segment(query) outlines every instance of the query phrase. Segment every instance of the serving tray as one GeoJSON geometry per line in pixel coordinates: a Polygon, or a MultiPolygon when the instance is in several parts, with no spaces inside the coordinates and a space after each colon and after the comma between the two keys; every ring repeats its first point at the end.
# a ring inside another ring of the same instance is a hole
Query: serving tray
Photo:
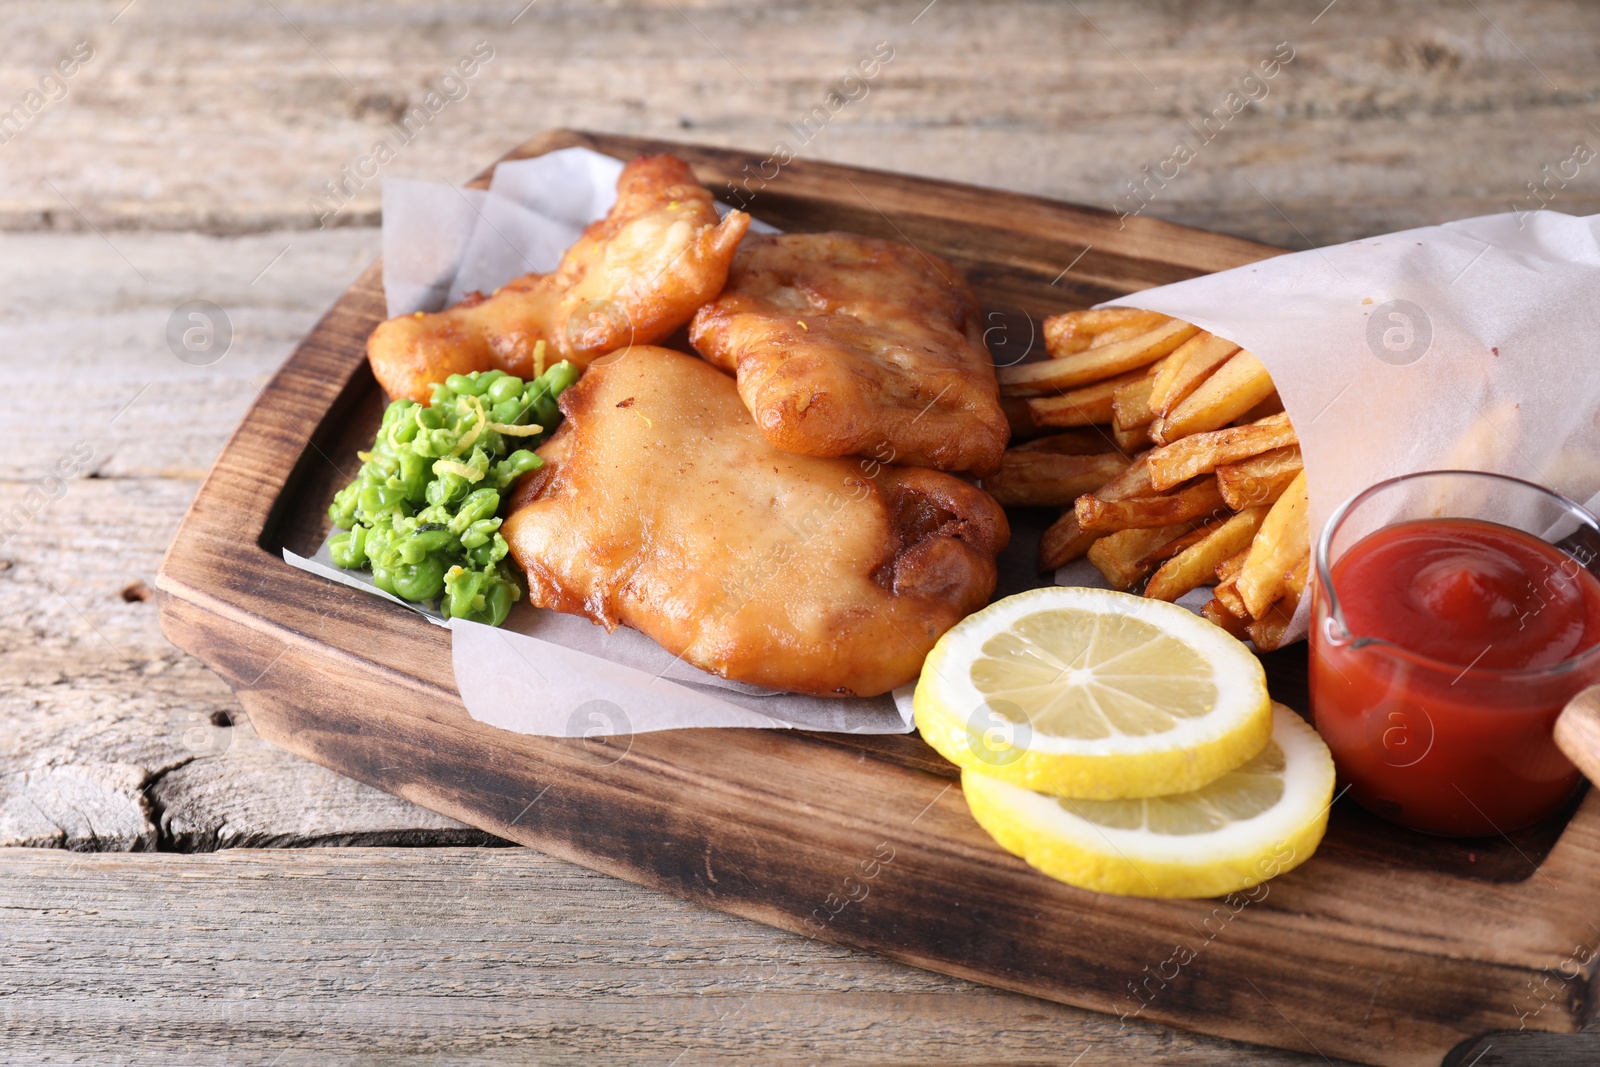
{"type": "MultiPolygon", "coordinates": [[[[385,315],[380,266],[375,263],[346,291],[268,384],[220,456],[176,535],[158,576],[164,633],[224,677],[267,740],[347,775],[510,840],[743,917],[929,969],[1070,1004],[1246,1041],[1385,1065],[1457,1063],[1483,1033],[1524,1028],[1572,1032],[1591,1016],[1600,934],[1600,801],[1592,792],[1546,823],[1506,837],[1462,842],[1423,837],[1379,823],[1345,800],[1335,803],[1325,844],[1306,865],[1229,901],[1158,901],[1093,895],[1047,879],[999,849],[967,815],[955,770],[914,736],[872,738],[784,731],[687,730],[585,742],[511,734],[471,720],[454,687],[448,634],[409,611],[286,566],[283,547],[309,555],[327,530],[326,506],[375,430],[384,400],[363,359],[366,336],[385,315]]],[[[620,158],[668,150],[687,160],[711,190],[788,231],[842,229],[902,241],[945,256],[966,272],[984,305],[997,362],[1013,362],[1037,344],[1042,316],[1274,255],[1276,248],[1151,220],[962,185],[798,160],[774,170],[762,154],[559,130],[521,144],[506,160],[580,144],[620,158]]],[[[1275,697],[1304,710],[1304,646],[1266,657],[1275,697]]]]}

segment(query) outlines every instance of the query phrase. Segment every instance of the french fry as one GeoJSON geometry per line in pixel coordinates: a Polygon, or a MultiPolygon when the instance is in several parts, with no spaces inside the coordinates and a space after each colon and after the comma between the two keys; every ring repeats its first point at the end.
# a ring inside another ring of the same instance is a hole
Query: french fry
{"type": "Polygon", "coordinates": [[[1154,564],[1147,561],[1150,554],[1163,545],[1188,533],[1191,528],[1186,522],[1163,527],[1144,529],[1127,529],[1099,538],[1088,548],[1087,555],[1090,561],[1116,590],[1127,591],[1154,568],[1154,564]]]}
{"type": "Polygon", "coordinates": [[[1155,417],[1149,402],[1154,379],[1151,374],[1144,374],[1123,383],[1114,390],[1112,406],[1114,428],[1122,430],[1129,430],[1147,426],[1155,417]]]}
{"type": "Polygon", "coordinates": [[[1012,449],[1004,453],[998,473],[984,479],[984,487],[1002,506],[1065,506],[1120,474],[1130,462],[1120,453],[1067,454],[1037,450],[1012,449]]]}
{"type": "Polygon", "coordinates": [[[1102,445],[1107,438],[1120,453],[1140,453],[1105,484],[1078,496],[1040,540],[1039,569],[1049,571],[1085,554],[1115,588],[1129,589],[1148,576],[1144,596],[1172,601],[1214,580],[1216,592],[1202,613],[1234,636],[1249,637],[1262,649],[1279,647],[1306,584],[1308,524],[1303,456],[1274,385],[1259,359],[1233,342],[1164,315],[1127,308],[1105,308],[1048,317],[1044,331],[1049,360],[999,370],[1003,403],[1015,435],[1037,437],[1006,452],[1001,471],[984,483],[1006,505],[1049,503],[1116,468],[1120,460],[1102,445]],[[1075,434],[1051,433],[1062,428],[1079,428],[1075,434]]]}
{"type": "Polygon", "coordinates": [[[1042,427],[1071,427],[1103,424],[1112,422],[1114,397],[1117,388],[1145,376],[1139,369],[1129,373],[1113,377],[1065,392],[1057,396],[1027,399],[1026,403],[1033,423],[1042,427]]]}
{"type": "Polygon", "coordinates": [[[1274,651],[1282,646],[1291,618],[1280,607],[1281,601],[1269,606],[1265,615],[1260,619],[1251,620],[1245,627],[1248,637],[1260,652],[1274,651]]]}
{"type": "Polygon", "coordinates": [[[1165,445],[1195,433],[1218,429],[1235,420],[1255,406],[1275,389],[1265,368],[1253,354],[1240,349],[1187,397],[1153,425],[1152,438],[1165,445]]]}
{"type": "MultiPolygon", "coordinates": [[[[1041,572],[1052,571],[1083,555],[1100,535],[1082,532],[1078,524],[1075,511],[1070,508],[1042,535],[1038,555],[1038,567],[1041,572]]],[[[1133,456],[1132,462],[1123,472],[1094,492],[1104,500],[1115,500],[1149,493],[1148,452],[1133,456]]]]}
{"type": "Polygon", "coordinates": [[[1232,613],[1222,601],[1214,597],[1201,608],[1201,615],[1236,638],[1242,640],[1250,637],[1247,627],[1248,620],[1232,613]]]}
{"type": "Polygon", "coordinates": [[[1219,584],[1230,582],[1236,579],[1248,556],[1250,549],[1246,548],[1218,564],[1215,571],[1216,579],[1219,584]]]}
{"type": "Polygon", "coordinates": [[[1169,320],[1134,339],[1065,355],[1061,357],[1002,368],[997,372],[1002,396],[1044,396],[1074,388],[1148,366],[1167,355],[1199,330],[1193,325],[1176,320],[1169,320]]]}
{"type": "Polygon", "coordinates": [[[1282,647],[1289,626],[1297,610],[1305,589],[1309,566],[1309,551],[1299,558],[1286,575],[1284,596],[1270,606],[1262,618],[1249,623],[1247,628],[1250,638],[1261,652],[1273,651],[1282,647]]]}
{"type": "Polygon", "coordinates": [[[1237,577],[1249,555],[1249,548],[1247,547],[1218,564],[1215,570],[1216,584],[1213,591],[1214,597],[1223,603],[1230,612],[1244,621],[1249,621],[1249,616],[1237,592],[1237,577]]]}
{"type": "Polygon", "coordinates": [[[1158,374],[1152,390],[1151,405],[1153,414],[1163,416],[1184,399],[1213,371],[1239,350],[1239,346],[1205,331],[1201,331],[1177,348],[1158,374]]]}
{"type": "Polygon", "coordinates": [[[1096,427],[1055,432],[1012,446],[1013,451],[1032,451],[1047,452],[1065,455],[1092,455],[1107,452],[1107,439],[1103,431],[1096,427]]]}
{"type": "Polygon", "coordinates": [[[1252,425],[1226,428],[1187,436],[1155,449],[1150,458],[1152,485],[1160,492],[1198,476],[1213,472],[1218,466],[1238,462],[1270,450],[1297,444],[1297,438],[1286,414],[1272,416],[1252,425]]]}
{"type": "Polygon", "coordinates": [[[1255,422],[1272,415],[1281,413],[1285,410],[1281,399],[1275,388],[1266,398],[1235,420],[1233,425],[1242,425],[1255,422]]]}
{"type": "Polygon", "coordinates": [[[1132,321],[1124,325],[1112,327],[1095,336],[1089,347],[1088,352],[1114,344],[1135,339],[1160,325],[1168,318],[1155,313],[1149,313],[1155,318],[1144,321],[1132,321]]]}
{"type": "Polygon", "coordinates": [[[1250,621],[1250,616],[1237,589],[1237,574],[1228,578],[1220,580],[1213,590],[1214,598],[1226,606],[1227,610],[1245,622],[1250,621]]]}
{"type": "Polygon", "coordinates": [[[1215,470],[1220,492],[1228,506],[1236,510],[1274,502],[1293,479],[1303,468],[1303,460],[1298,445],[1271,450],[1238,462],[1219,466],[1215,470]]]}
{"type": "Polygon", "coordinates": [[[1170,495],[1133,497],[1107,501],[1096,494],[1086,494],[1076,499],[1074,507],[1080,529],[1086,533],[1108,533],[1133,528],[1156,528],[1178,523],[1191,523],[1225,509],[1214,478],[1210,478],[1170,495]]]}
{"type": "Polygon", "coordinates": [[[1044,320],[1043,327],[1046,349],[1052,358],[1060,358],[1086,350],[1098,342],[1103,344],[1108,333],[1133,327],[1141,327],[1146,331],[1166,322],[1168,317],[1159,313],[1130,308],[1108,308],[1074,311],[1048,317],[1044,320]]]}
{"type": "Polygon", "coordinates": [[[1190,546],[1167,561],[1153,574],[1143,595],[1156,599],[1174,601],[1198,586],[1213,582],[1218,565],[1250,544],[1269,511],[1267,507],[1255,507],[1235,514],[1200,541],[1190,546]]]}
{"type": "Polygon", "coordinates": [[[1094,491],[1101,500],[1120,500],[1132,497],[1148,495],[1152,492],[1149,479],[1148,452],[1133,457],[1129,465],[1122,473],[1094,491]]]}
{"type": "Polygon", "coordinates": [[[1114,425],[1111,432],[1112,440],[1116,448],[1125,453],[1131,453],[1148,449],[1152,443],[1148,431],[1148,426],[1142,426],[1127,430],[1118,429],[1114,425]]]}
{"type": "MultiPolygon", "coordinates": [[[[1224,520],[1211,520],[1192,530],[1187,534],[1162,546],[1149,554],[1143,561],[1154,565],[1163,563],[1195,544],[1203,540],[1221,525],[1224,520]]],[[[1214,580],[1208,577],[1207,581],[1214,580]]]]}
{"type": "Polygon", "coordinates": [[[1078,526],[1075,513],[1070,507],[1041,535],[1036,561],[1037,570],[1042,573],[1053,571],[1074,559],[1081,557],[1100,535],[1084,534],[1078,526]]]}
{"type": "Polygon", "coordinates": [[[1296,562],[1289,569],[1285,577],[1285,598],[1293,597],[1293,603],[1296,608],[1307,587],[1309,576],[1309,568],[1310,552],[1308,544],[1306,550],[1296,562]]]}
{"type": "Polygon", "coordinates": [[[1261,618],[1269,605],[1284,592],[1288,572],[1300,556],[1306,553],[1309,541],[1308,508],[1305,473],[1302,469],[1273,505],[1250,547],[1250,553],[1236,579],[1238,594],[1251,618],[1261,618]]]}

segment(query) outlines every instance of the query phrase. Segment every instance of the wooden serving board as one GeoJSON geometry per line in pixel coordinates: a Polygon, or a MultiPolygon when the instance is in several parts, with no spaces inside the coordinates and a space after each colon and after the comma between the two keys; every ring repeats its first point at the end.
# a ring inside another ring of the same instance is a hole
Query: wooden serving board
{"type": "MultiPolygon", "coordinates": [[[[261,393],[200,490],[158,575],[165,634],[218,672],[234,689],[261,735],[316,762],[483,829],[579,864],[761,922],[946,973],[1071,1004],[1243,1040],[1385,1065],[1454,1063],[1485,1032],[1530,1028],[1571,1032],[1590,1018],[1600,930],[1600,799],[1591,793],[1556,819],[1506,838],[1461,842],[1422,837],[1379,823],[1345,801],[1335,804],[1326,841],[1312,861],[1253,892],[1254,901],[1160,901],[1099,896],[1051,881],[997,848],[966,813],[955,771],[914,736],[870,738],[782,731],[700,730],[653,733],[599,743],[515,735],[473,721],[454,688],[448,634],[409,611],[286,566],[282,547],[308,554],[322,540],[331,493],[355,472],[354,450],[369,443],[384,402],[363,358],[366,335],[385,316],[380,267],[372,265],[338,301],[261,393]]],[[[581,144],[621,158],[667,149],[688,160],[716,194],[735,180],[754,214],[790,231],[841,229],[910,242],[947,257],[967,273],[984,304],[1001,361],[1017,359],[1044,315],[1270,256],[1277,249],[1181,227],[1019,195],[819,163],[793,161],[763,186],[763,155],[558,130],[521,145],[508,160],[581,144]]],[[[1304,709],[1304,646],[1267,657],[1275,696],[1304,709]]]]}

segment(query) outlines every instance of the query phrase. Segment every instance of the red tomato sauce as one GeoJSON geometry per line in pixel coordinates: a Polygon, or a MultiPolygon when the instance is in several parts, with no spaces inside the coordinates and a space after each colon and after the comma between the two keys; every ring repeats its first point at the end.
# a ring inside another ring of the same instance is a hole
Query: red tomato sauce
{"type": "Polygon", "coordinates": [[[1455,835],[1500,833],[1526,825],[1558,808],[1576,784],[1577,772],[1552,742],[1553,721],[1573,692],[1600,679],[1600,655],[1552,671],[1600,643],[1600,583],[1570,555],[1528,534],[1497,524],[1465,518],[1401,522],[1364,537],[1335,562],[1331,577],[1351,642],[1333,640],[1324,630],[1327,612],[1319,609],[1312,639],[1311,677],[1314,718],[1355,798],[1381,815],[1417,829],[1455,835]]]}

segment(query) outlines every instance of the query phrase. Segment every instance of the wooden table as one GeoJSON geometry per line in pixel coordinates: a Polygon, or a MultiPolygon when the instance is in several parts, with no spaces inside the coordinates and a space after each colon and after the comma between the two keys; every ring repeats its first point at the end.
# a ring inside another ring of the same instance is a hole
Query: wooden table
{"type": "MultiPolygon", "coordinates": [[[[1580,3],[1388,3],[1136,4],[820,3],[777,9],[675,2],[610,7],[515,0],[464,10],[441,5],[60,3],[8,5],[0,51],[0,113],[18,103],[58,61],[90,53],[0,149],[0,364],[8,397],[0,491],[0,846],[1,1049],[8,1063],[71,1055],[91,1062],[319,1064],[336,1055],[438,1062],[1311,1064],[1322,1058],[1247,1047],[999,993],[730,919],[500,842],[263,745],[222,682],[160,637],[149,585],[173,529],[226,435],[292,345],[379,248],[377,178],[328,197],[323,181],[342,182],[459,58],[493,49],[379,174],[459,181],[542,127],[572,125],[757,148],[806,138],[801,155],[990,184],[1121,210],[1140,206],[1127,189],[1234,91],[1256,94],[1164,188],[1149,184],[1144,213],[1296,247],[1515,207],[1600,211],[1600,168],[1567,164],[1577,143],[1600,147],[1599,9],[1580,3]],[[176,360],[164,337],[175,307],[196,298],[225,308],[234,336],[226,357],[204,368],[176,360]],[[894,53],[863,94],[821,125],[806,115],[881,41],[894,53]],[[1283,41],[1295,51],[1271,80],[1243,81],[1283,41]]],[[[1587,1063],[1600,1056],[1600,1030],[1575,1037],[1497,1034],[1459,1059],[1477,1065],[1587,1063]]]]}

